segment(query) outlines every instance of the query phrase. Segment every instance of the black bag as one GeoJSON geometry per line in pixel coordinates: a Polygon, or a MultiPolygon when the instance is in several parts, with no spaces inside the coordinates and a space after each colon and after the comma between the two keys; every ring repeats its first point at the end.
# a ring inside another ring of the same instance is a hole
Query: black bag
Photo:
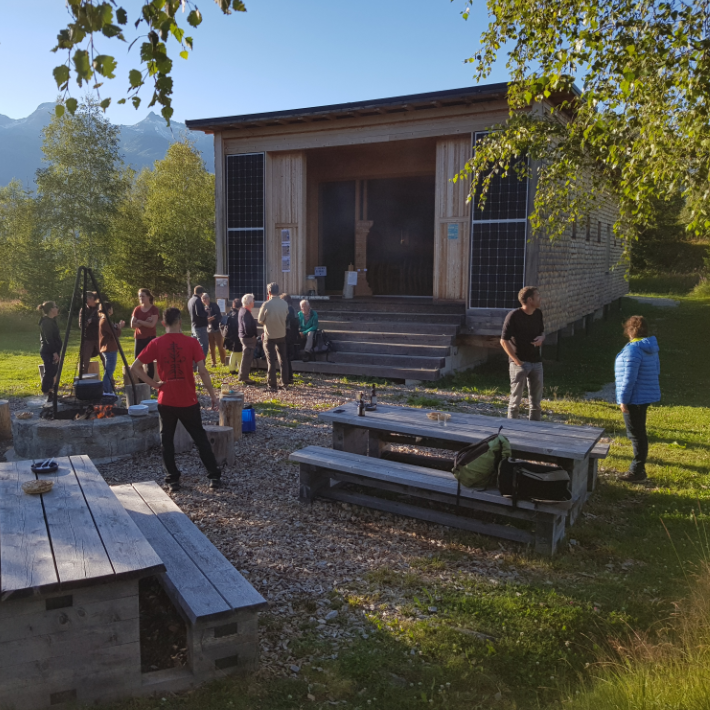
{"type": "Polygon", "coordinates": [[[509,458],[501,460],[498,472],[498,488],[503,495],[512,499],[514,508],[520,499],[541,503],[563,504],[571,502],[570,478],[568,472],[554,465],[547,465],[509,458]]]}
{"type": "Polygon", "coordinates": [[[224,341],[224,347],[231,352],[242,352],[243,348],[240,340],[238,336],[238,312],[234,310],[222,318],[222,322],[219,327],[224,341]]]}
{"type": "Polygon", "coordinates": [[[317,330],[313,339],[313,352],[316,354],[321,354],[330,352],[332,345],[326,334],[321,330],[317,330]]]}
{"type": "Polygon", "coordinates": [[[264,359],[265,357],[265,353],[262,340],[262,336],[258,336],[257,339],[253,356],[253,360],[264,359]]]}

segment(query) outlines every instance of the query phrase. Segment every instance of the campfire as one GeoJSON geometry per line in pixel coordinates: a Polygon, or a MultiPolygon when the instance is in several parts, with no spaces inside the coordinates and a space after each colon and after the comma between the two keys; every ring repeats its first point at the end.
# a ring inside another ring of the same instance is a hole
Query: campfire
{"type": "Polygon", "coordinates": [[[56,416],[52,417],[52,411],[48,409],[41,412],[40,417],[44,419],[67,420],[86,420],[111,418],[129,414],[126,408],[117,407],[111,404],[102,405],[94,404],[78,404],[75,402],[63,402],[65,406],[58,410],[56,416]]]}

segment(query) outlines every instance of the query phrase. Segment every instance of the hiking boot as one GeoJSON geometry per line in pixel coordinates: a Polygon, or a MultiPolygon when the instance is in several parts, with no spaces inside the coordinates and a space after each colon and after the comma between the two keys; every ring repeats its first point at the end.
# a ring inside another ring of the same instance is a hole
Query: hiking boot
{"type": "Polygon", "coordinates": [[[174,493],[180,491],[181,487],[179,481],[170,481],[172,482],[167,482],[168,490],[170,493],[174,493]]]}
{"type": "Polygon", "coordinates": [[[647,480],[647,476],[645,472],[632,472],[630,471],[626,473],[618,476],[618,480],[626,482],[637,483],[645,482],[647,480]]]}
{"type": "Polygon", "coordinates": [[[220,479],[210,479],[209,486],[209,490],[214,490],[218,489],[222,487],[222,484],[220,479]]]}

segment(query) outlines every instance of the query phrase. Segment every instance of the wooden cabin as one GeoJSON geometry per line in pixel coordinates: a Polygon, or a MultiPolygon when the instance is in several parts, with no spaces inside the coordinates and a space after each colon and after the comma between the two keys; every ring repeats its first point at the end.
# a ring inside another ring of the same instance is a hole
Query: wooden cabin
{"type": "MultiPolygon", "coordinates": [[[[617,268],[623,249],[611,230],[615,215],[613,204],[601,204],[588,223],[553,244],[532,234],[528,222],[535,186],[514,176],[495,181],[484,210],[470,207],[467,181],[450,181],[470,156],[477,135],[506,120],[508,113],[505,83],[312,108],[187,121],[188,128],[214,134],[216,185],[216,230],[217,270],[229,299],[253,292],[257,300],[265,298],[265,284],[275,280],[288,294],[330,296],[330,301],[314,301],[315,310],[329,312],[323,327],[333,333],[346,332],[345,321],[410,323],[409,331],[445,315],[459,318],[445,366],[426,368],[435,374],[404,379],[429,379],[485,360],[486,348],[496,346],[504,315],[517,305],[517,292],[525,285],[538,285],[542,293],[547,334],[565,331],[603,309],[627,291],[624,268],[617,268]],[[356,271],[353,300],[342,299],[350,268],[356,271]]],[[[378,355],[363,349],[349,371],[362,375],[363,354],[378,355]]],[[[407,357],[404,350],[385,355],[407,357]]]]}

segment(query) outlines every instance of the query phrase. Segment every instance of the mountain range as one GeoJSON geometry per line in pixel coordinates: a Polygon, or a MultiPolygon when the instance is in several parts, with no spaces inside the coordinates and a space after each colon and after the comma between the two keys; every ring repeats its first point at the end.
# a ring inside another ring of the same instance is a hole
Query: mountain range
{"type": "MultiPolygon", "coordinates": [[[[0,114],[0,186],[5,185],[16,177],[29,189],[33,189],[36,169],[44,166],[41,148],[42,140],[41,131],[49,122],[54,111],[55,103],[42,103],[34,112],[25,118],[13,119],[0,114]]],[[[183,123],[172,121],[169,128],[161,117],[152,112],[146,118],[133,125],[120,125],[120,153],[125,164],[139,171],[144,167],[152,167],[154,161],[162,159],[171,143],[187,133],[201,154],[208,170],[214,173],[214,156],[212,135],[188,131],[183,123]]]]}

